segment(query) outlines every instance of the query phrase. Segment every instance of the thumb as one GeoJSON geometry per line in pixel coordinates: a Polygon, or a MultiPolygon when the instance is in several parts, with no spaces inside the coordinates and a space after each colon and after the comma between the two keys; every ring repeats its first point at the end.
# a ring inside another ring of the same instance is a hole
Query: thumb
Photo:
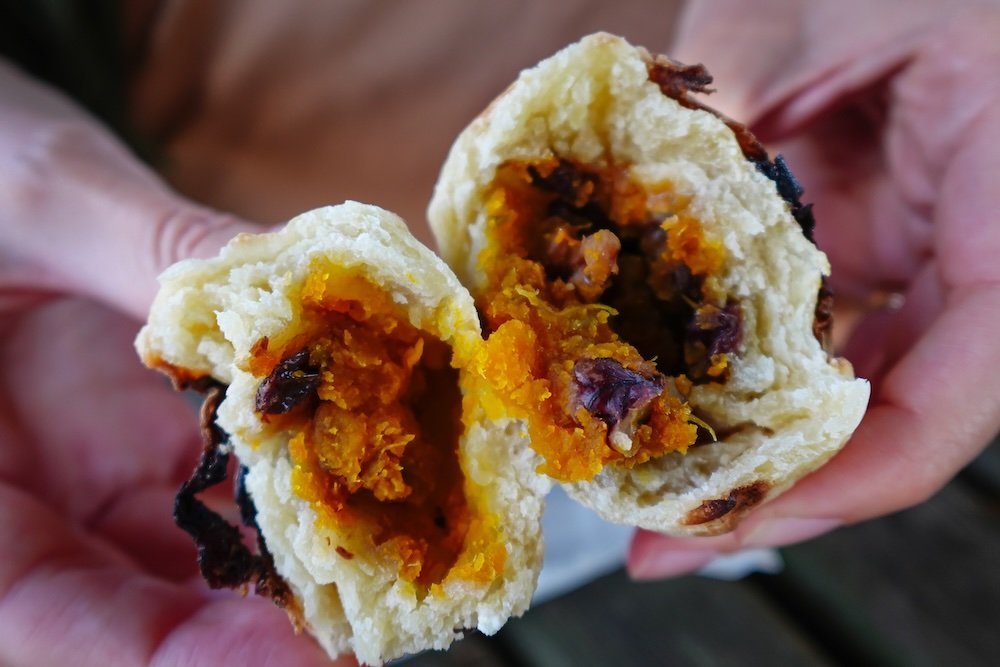
{"type": "Polygon", "coordinates": [[[258,230],[248,222],[199,206],[169,189],[152,170],[138,160],[118,139],[69,99],[0,62],[0,300],[4,306],[47,293],[68,293],[92,297],[143,320],[156,290],[158,274],[177,259],[212,255],[237,232],[258,230]]]}
{"type": "Polygon", "coordinates": [[[79,217],[54,217],[43,215],[40,220],[29,217],[8,228],[0,245],[0,296],[17,304],[20,296],[31,300],[40,295],[71,294],[92,298],[143,321],[158,289],[158,276],[165,268],[182,259],[214,256],[222,246],[239,233],[261,231],[261,226],[196,204],[158,187],[150,192],[134,191],[125,194],[120,187],[104,195],[93,193],[99,201],[84,202],[79,217]]]}
{"type": "Polygon", "coordinates": [[[719,92],[708,103],[749,126],[764,141],[780,139],[797,131],[845,99],[884,79],[907,63],[922,38],[935,33],[957,13],[951,5],[933,0],[914,0],[903,3],[872,3],[865,0],[843,0],[837,3],[810,3],[799,0],[721,0],[711,3],[690,3],[680,22],[674,52],[684,62],[704,62],[713,75],[719,92]]]}
{"type": "Polygon", "coordinates": [[[86,256],[68,247],[62,249],[62,254],[76,254],[76,261],[72,263],[72,273],[66,277],[91,296],[138,318],[144,320],[158,288],[158,277],[163,270],[181,259],[211,257],[218,253],[219,249],[238,234],[262,231],[262,226],[250,223],[232,215],[197,205],[180,198],[173,198],[150,210],[124,212],[120,219],[106,221],[107,226],[100,238],[91,239],[86,256]]]}

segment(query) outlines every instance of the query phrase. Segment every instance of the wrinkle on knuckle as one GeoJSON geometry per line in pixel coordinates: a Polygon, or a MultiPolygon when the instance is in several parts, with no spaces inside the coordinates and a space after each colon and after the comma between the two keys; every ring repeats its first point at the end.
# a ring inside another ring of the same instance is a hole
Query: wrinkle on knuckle
{"type": "Polygon", "coordinates": [[[161,271],[181,260],[196,256],[206,238],[215,230],[231,222],[223,216],[221,220],[207,212],[194,208],[175,207],[167,209],[152,225],[151,238],[152,244],[151,253],[153,264],[157,271],[161,271]]]}

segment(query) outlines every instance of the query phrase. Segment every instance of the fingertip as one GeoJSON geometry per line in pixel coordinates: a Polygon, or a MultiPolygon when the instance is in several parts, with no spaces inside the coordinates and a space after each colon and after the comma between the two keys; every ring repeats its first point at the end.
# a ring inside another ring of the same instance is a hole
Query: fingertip
{"type": "Polygon", "coordinates": [[[718,554],[718,550],[689,544],[689,538],[675,538],[641,530],[634,537],[626,561],[626,570],[632,580],[641,581],[666,578],[692,572],[711,562],[718,554]]]}
{"type": "Polygon", "coordinates": [[[687,550],[681,550],[666,550],[656,553],[646,554],[643,558],[629,561],[627,570],[630,577],[637,581],[644,581],[668,578],[693,572],[707,565],[719,555],[715,551],[687,550]]]}
{"type": "Polygon", "coordinates": [[[759,547],[779,547],[805,541],[831,531],[842,525],[841,520],[834,518],[811,518],[785,517],[771,519],[758,523],[746,536],[743,541],[747,545],[759,547]]]}
{"type": "Polygon", "coordinates": [[[131,268],[134,280],[113,282],[109,285],[111,301],[115,301],[139,319],[145,319],[159,287],[160,274],[177,262],[188,259],[205,259],[217,255],[223,247],[240,234],[264,231],[261,226],[230,215],[185,202],[165,209],[151,216],[137,238],[125,240],[131,245],[119,249],[123,257],[130,251],[136,254],[131,268]]]}
{"type": "MultiPolygon", "coordinates": [[[[158,666],[173,665],[195,666],[256,665],[263,667],[290,665],[305,667],[330,667],[331,660],[308,634],[297,634],[283,612],[265,599],[218,596],[213,598],[200,610],[164,638],[150,664],[158,666]]],[[[331,663],[339,666],[355,664],[350,657],[331,663]]]]}

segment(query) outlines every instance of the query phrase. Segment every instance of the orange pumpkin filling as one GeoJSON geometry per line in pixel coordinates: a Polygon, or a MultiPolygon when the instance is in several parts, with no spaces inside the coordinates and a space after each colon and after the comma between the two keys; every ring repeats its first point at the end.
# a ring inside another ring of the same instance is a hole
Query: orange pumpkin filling
{"type": "Polygon", "coordinates": [[[560,481],[589,480],[609,464],[633,466],[674,451],[684,451],[696,441],[697,429],[686,397],[693,383],[726,382],[730,355],[737,347],[741,336],[739,305],[712,298],[705,278],[720,270],[725,257],[722,244],[706,239],[697,220],[685,213],[687,202],[668,186],[641,187],[625,167],[590,167],[554,157],[528,161],[507,161],[499,167],[487,197],[487,244],[479,259],[487,284],[476,296],[488,337],[481,368],[495,391],[494,408],[511,410],[526,420],[533,447],[545,459],[541,471],[560,481]]]}
{"type": "Polygon", "coordinates": [[[287,341],[260,340],[254,348],[248,369],[262,379],[256,401],[261,418],[276,428],[293,431],[289,445],[294,493],[312,504],[319,524],[336,528],[344,543],[333,546],[342,557],[351,558],[356,550],[377,554],[397,565],[400,577],[426,589],[451,577],[487,583],[502,573],[506,551],[495,517],[476,509],[476,487],[465,478],[459,460],[458,443],[463,429],[457,371],[451,367],[451,347],[412,325],[386,293],[362,278],[315,267],[301,293],[302,312],[296,335],[287,341]]]}

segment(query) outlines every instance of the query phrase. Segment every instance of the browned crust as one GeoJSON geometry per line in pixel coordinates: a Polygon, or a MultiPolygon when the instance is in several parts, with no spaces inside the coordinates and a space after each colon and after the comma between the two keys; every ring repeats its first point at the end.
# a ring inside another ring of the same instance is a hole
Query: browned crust
{"type": "MultiPolygon", "coordinates": [[[[719,522],[718,532],[723,532],[731,528],[744,515],[751,509],[761,503],[767,496],[772,484],[761,479],[748,485],[735,488],[725,497],[706,501],[686,514],[682,522],[683,525],[708,527],[704,525],[714,522],[719,522]]],[[[712,526],[713,532],[716,527],[712,526]]]]}
{"type": "Polygon", "coordinates": [[[815,225],[811,204],[803,204],[801,200],[803,190],[780,154],[771,161],[765,148],[746,126],[730,118],[695,98],[692,93],[708,94],[714,91],[708,87],[714,79],[702,64],[686,65],[673,61],[665,56],[644,53],[649,79],[658,85],[663,94],[673,99],[686,108],[708,112],[720,119],[733,133],[743,154],[763,174],[775,183],[778,193],[789,205],[791,215],[800,226],[807,239],[814,242],[813,233],[815,225]]]}
{"type": "MultiPolygon", "coordinates": [[[[645,54],[649,80],[658,85],[663,94],[675,100],[686,108],[701,110],[713,114],[725,123],[733,133],[745,157],[755,164],[756,168],[775,183],[778,193],[789,205],[792,216],[800,226],[807,239],[814,242],[815,221],[811,204],[803,204],[801,200],[803,190],[781,155],[777,155],[771,161],[766,150],[746,126],[726,116],[695,98],[691,93],[708,94],[715,91],[708,87],[714,79],[702,64],[687,65],[673,61],[665,56],[645,54]]],[[[832,350],[833,295],[824,278],[818,296],[813,327],[814,335],[828,353],[832,350]]]]}
{"type": "Polygon", "coordinates": [[[197,548],[199,570],[210,587],[239,589],[246,592],[252,584],[255,594],[270,598],[277,606],[285,609],[297,630],[303,626],[302,611],[292,591],[276,571],[273,559],[256,524],[256,511],[243,485],[243,467],[237,476],[235,498],[244,525],[255,529],[257,536],[257,553],[253,553],[243,542],[240,530],[204,504],[196,496],[207,489],[225,481],[229,463],[228,436],[216,423],[217,410],[225,395],[226,386],[206,376],[185,385],[204,391],[206,395],[201,411],[201,427],[203,446],[199,461],[190,478],[182,484],[175,499],[174,516],[176,524],[193,538],[197,548]]]}
{"type": "Polygon", "coordinates": [[[821,282],[814,313],[813,334],[826,352],[830,353],[832,349],[832,338],[833,318],[834,296],[824,276],[821,282]]]}
{"type": "Polygon", "coordinates": [[[724,122],[733,132],[745,157],[754,162],[768,161],[767,151],[746,126],[730,118],[692,97],[691,92],[707,94],[715,91],[707,87],[714,80],[703,64],[687,65],[673,61],[662,55],[649,55],[647,59],[647,68],[650,80],[657,84],[662,92],[687,108],[705,111],[714,115],[724,122]]]}
{"type": "Polygon", "coordinates": [[[169,377],[174,388],[179,391],[192,389],[200,393],[207,393],[213,385],[218,384],[216,380],[206,374],[172,364],[159,357],[143,358],[146,366],[160,372],[169,377]]]}

